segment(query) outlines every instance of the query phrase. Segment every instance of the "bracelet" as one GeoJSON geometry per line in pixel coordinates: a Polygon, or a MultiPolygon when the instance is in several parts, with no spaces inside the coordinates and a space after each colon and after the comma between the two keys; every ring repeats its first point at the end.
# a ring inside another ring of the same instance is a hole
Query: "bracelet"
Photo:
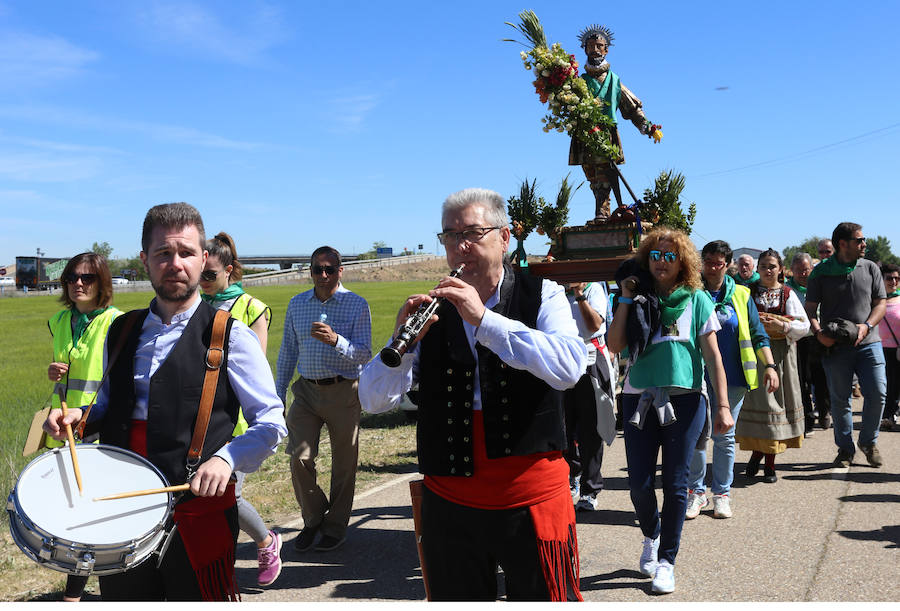
{"type": "Polygon", "coordinates": [[[629,304],[633,304],[634,301],[633,298],[621,296],[616,300],[620,303],[629,304]]]}
{"type": "Polygon", "coordinates": [[[575,297],[575,301],[578,302],[584,302],[587,300],[586,296],[582,295],[575,297]]]}
{"type": "Polygon", "coordinates": [[[767,364],[766,363],[765,368],[770,368],[777,371],[777,366],[774,364],[767,364]]]}

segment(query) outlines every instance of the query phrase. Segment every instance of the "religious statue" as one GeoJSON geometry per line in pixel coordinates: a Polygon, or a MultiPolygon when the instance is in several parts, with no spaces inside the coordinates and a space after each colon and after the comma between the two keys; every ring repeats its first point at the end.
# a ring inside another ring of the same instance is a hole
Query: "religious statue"
{"type": "Polygon", "coordinates": [[[618,148],[618,155],[613,159],[596,156],[586,149],[581,139],[572,136],[569,154],[569,165],[581,165],[595,198],[595,218],[588,223],[603,224],[610,219],[610,190],[614,192],[619,208],[624,208],[619,188],[620,173],[616,165],[624,163],[619,134],[616,125],[616,110],[620,112],[623,118],[631,121],[641,133],[658,142],[662,139],[661,127],[650,122],[643,113],[641,101],[620,81],[618,75],[611,71],[606,56],[614,38],[613,33],[607,27],[595,24],[583,29],[578,38],[587,57],[583,78],[591,95],[602,101],[605,114],[612,120],[611,125],[602,127],[608,131],[611,143],[618,148]]]}

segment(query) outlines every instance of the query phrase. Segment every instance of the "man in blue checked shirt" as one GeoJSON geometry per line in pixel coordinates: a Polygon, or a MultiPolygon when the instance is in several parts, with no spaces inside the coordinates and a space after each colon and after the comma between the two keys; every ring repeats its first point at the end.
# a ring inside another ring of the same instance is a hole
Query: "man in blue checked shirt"
{"type": "Polygon", "coordinates": [[[341,286],[342,269],[340,252],[328,246],[322,246],[313,251],[311,272],[314,288],[292,298],[287,309],[283,337],[277,364],[276,391],[286,405],[286,391],[295,371],[300,375],[291,387],[294,400],[286,416],[289,440],[286,450],[290,457],[293,488],[302,513],[304,528],[294,541],[295,550],[303,552],[315,547],[316,552],[337,549],[344,543],[353,500],[358,456],[358,434],[361,409],[357,391],[360,369],[371,358],[371,318],[367,301],[341,286]],[[332,447],[332,464],[330,497],[317,485],[315,463],[323,424],[327,426],[332,447]]]}

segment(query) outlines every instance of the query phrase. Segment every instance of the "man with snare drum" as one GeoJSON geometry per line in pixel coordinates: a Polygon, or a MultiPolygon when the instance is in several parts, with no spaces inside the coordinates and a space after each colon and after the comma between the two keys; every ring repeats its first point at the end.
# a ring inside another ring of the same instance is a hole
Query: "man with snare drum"
{"type": "MultiPolygon", "coordinates": [[[[101,442],[131,450],[146,457],[173,485],[188,481],[191,489],[176,504],[173,519],[178,528],[164,545],[159,566],[154,557],[123,573],[99,577],[102,600],[235,600],[239,598],[234,572],[234,552],[238,531],[234,489],[229,483],[233,471],[254,472],[286,434],[282,403],[277,397],[271,371],[255,335],[243,324],[229,317],[225,325],[222,361],[204,441],[198,458],[189,462],[189,449],[197,446],[191,434],[202,425],[197,417],[204,378],[215,347],[211,348],[216,310],[200,300],[198,281],[206,260],[204,227],[199,211],[186,203],[174,203],[152,207],[144,219],[141,257],[157,295],[148,308],[120,316],[107,334],[107,361],[117,346],[122,346],[95,403],[87,415],[87,430],[99,430],[101,442]],[[244,434],[231,440],[240,405],[250,426],[244,434]]],[[[78,423],[83,417],[82,409],[71,409],[65,417],[60,410],[51,410],[43,429],[57,439],[65,438],[64,425],[78,423]]],[[[104,473],[84,473],[84,478],[103,477],[104,473]]],[[[121,482],[123,491],[130,490],[128,481],[121,482]]]]}

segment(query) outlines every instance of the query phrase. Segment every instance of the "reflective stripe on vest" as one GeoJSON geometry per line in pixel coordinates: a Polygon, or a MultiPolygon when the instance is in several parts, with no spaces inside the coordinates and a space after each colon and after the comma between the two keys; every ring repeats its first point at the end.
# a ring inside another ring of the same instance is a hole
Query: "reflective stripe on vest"
{"type": "Polygon", "coordinates": [[[750,297],[750,291],[746,286],[736,285],[731,301],[738,319],[738,335],[737,333],[739,352],[744,375],[749,391],[758,388],[758,372],[757,359],[752,342],[749,329],[748,304],[750,297]]]}

